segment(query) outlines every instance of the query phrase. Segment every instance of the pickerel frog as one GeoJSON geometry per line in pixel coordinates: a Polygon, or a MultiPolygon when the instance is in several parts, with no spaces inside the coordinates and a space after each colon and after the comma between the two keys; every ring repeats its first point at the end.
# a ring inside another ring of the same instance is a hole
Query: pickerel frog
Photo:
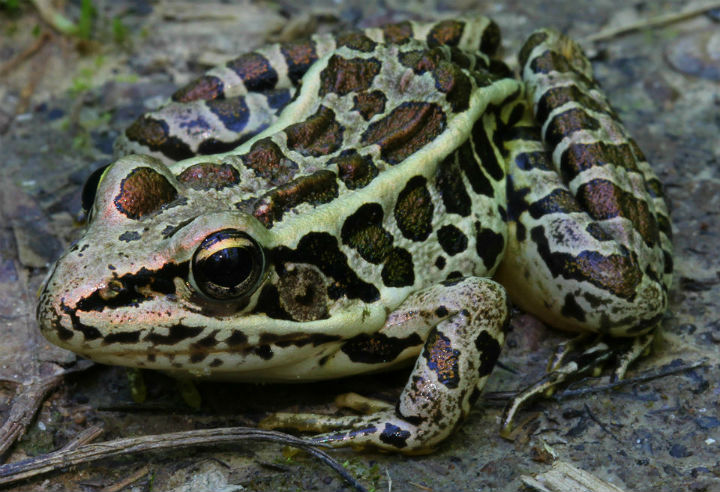
{"type": "Polygon", "coordinates": [[[423,23],[406,22],[264,47],[220,65],[175,93],[167,106],[139,117],[116,144],[123,156],[88,184],[89,221],[84,235],[55,263],[41,293],[37,314],[42,333],[52,342],[98,362],[162,370],[179,377],[200,377],[259,382],[312,381],[387,370],[413,363],[412,373],[396,405],[359,399],[345,401],[349,407],[371,407],[375,412],[362,416],[273,415],[263,423],[269,427],[294,427],[321,433],[314,439],[336,446],[372,447],[411,453],[432,450],[469,413],[500,353],[509,320],[508,299],[558,329],[632,339],[635,356],[646,345],[666,308],[672,271],[671,228],[659,181],[597,86],[589,63],[576,43],[550,29],[532,33],[519,54],[521,80],[493,55],[501,39],[496,24],[484,18],[423,23]]]}

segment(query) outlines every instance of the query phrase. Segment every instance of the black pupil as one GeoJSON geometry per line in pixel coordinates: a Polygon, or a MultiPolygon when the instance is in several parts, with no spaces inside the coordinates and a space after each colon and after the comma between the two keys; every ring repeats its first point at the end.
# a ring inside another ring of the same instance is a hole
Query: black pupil
{"type": "Polygon", "coordinates": [[[247,248],[235,247],[231,247],[219,251],[213,254],[204,261],[202,265],[202,271],[206,278],[213,283],[222,287],[229,288],[233,288],[244,281],[251,275],[253,259],[247,248]]]}

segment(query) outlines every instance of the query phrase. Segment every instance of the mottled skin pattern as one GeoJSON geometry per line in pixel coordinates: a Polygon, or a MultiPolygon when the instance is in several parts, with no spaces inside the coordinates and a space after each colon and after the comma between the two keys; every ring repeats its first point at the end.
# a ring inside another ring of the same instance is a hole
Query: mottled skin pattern
{"type": "Polygon", "coordinates": [[[520,55],[522,82],[491,56],[500,42],[496,24],[480,18],[429,24],[402,23],[262,48],[214,69],[179,91],[164,109],[141,116],[117,143],[119,151],[152,154],[123,156],[105,171],[96,190],[86,233],[54,266],[42,291],[36,316],[47,339],[99,362],[163,370],[175,375],[253,381],[307,381],[385,370],[416,361],[398,405],[346,399],[345,406],[375,411],[358,417],[275,414],[262,423],[269,427],[291,427],[325,433],[314,438],[335,446],[373,447],[410,453],[430,451],[469,413],[498,357],[509,315],[506,295],[556,328],[630,338],[651,333],[666,307],[672,268],[669,221],[659,182],[598,89],[587,60],[574,43],[552,31],[538,31],[529,38],[520,55]],[[199,153],[207,155],[167,164],[199,153]]]}

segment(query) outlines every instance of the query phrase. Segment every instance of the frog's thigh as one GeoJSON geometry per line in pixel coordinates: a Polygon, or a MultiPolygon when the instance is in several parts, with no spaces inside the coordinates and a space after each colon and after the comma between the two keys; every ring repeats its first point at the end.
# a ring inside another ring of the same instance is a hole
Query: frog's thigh
{"type": "Polygon", "coordinates": [[[272,428],[291,428],[328,433],[315,436],[313,440],[335,446],[372,447],[411,453],[428,451],[445,438],[468,413],[472,404],[477,397],[494,365],[502,346],[509,313],[504,289],[492,280],[478,277],[471,277],[433,286],[410,296],[388,319],[382,331],[400,332],[405,324],[417,330],[419,322],[430,327],[423,349],[396,406],[369,415],[336,417],[313,414],[275,414],[264,420],[260,426],[272,428]]]}
{"type": "Polygon", "coordinates": [[[623,337],[634,337],[652,330],[658,323],[666,308],[672,270],[670,224],[660,185],[645,158],[614,113],[592,77],[590,65],[577,44],[553,30],[533,33],[522,51],[523,76],[530,105],[535,109],[534,117],[528,110],[518,125],[529,127],[536,124],[541,128],[542,143],[532,132],[514,132],[504,144],[508,159],[508,203],[509,229],[507,251],[495,277],[508,289],[513,301],[555,327],[578,332],[592,332],[623,337]]]}

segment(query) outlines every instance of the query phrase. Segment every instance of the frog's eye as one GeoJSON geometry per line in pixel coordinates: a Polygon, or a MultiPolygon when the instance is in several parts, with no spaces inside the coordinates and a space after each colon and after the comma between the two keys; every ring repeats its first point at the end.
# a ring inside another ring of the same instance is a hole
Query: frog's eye
{"type": "Polygon", "coordinates": [[[265,269],[265,259],[262,247],[252,238],[244,232],[233,229],[225,229],[213,233],[206,237],[195,252],[192,262],[192,273],[196,287],[204,294],[212,299],[223,300],[234,299],[246,296],[255,291],[259,285],[265,269]]]}
{"type": "Polygon", "coordinates": [[[109,165],[105,165],[92,172],[86,180],[82,190],[81,201],[83,211],[88,214],[92,208],[96,197],[97,190],[103,176],[109,165]]]}

